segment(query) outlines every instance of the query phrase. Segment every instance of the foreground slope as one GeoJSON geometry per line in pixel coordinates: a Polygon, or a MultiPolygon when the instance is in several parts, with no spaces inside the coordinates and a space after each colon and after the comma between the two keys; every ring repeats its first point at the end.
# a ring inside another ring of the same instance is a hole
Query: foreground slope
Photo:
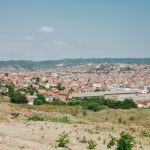
{"type": "MultiPolygon", "coordinates": [[[[108,150],[107,145],[111,138],[111,136],[118,138],[121,132],[124,131],[131,133],[135,138],[136,143],[134,149],[135,150],[150,150],[150,130],[149,132],[150,125],[149,120],[150,122],[150,110],[148,109],[139,110],[135,109],[129,110],[113,110],[109,109],[98,112],[83,112],[78,108],[67,107],[45,106],[35,106],[17,105],[6,102],[1,100],[0,107],[0,149],[7,150],[17,150],[21,149],[30,150],[54,150],[58,149],[62,150],[67,148],[59,148],[57,140],[58,140],[60,134],[64,133],[62,132],[68,133],[69,142],[67,149],[78,150],[86,150],[88,145],[85,141],[84,137],[88,140],[92,139],[97,143],[96,150],[108,150]],[[46,120],[40,121],[34,120],[32,117],[36,115],[37,116],[45,116],[46,120]]],[[[114,149],[115,147],[111,148],[114,149]]]]}

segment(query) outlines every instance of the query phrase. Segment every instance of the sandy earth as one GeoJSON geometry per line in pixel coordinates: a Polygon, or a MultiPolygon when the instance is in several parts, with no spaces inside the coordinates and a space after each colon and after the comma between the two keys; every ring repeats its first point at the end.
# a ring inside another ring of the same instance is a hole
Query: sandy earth
{"type": "MultiPolygon", "coordinates": [[[[70,142],[68,145],[69,148],[73,150],[82,150],[87,149],[87,144],[80,143],[77,139],[77,137],[83,137],[83,135],[90,139],[97,141],[99,136],[101,136],[99,134],[92,136],[91,135],[91,134],[85,132],[84,130],[88,126],[84,125],[77,125],[67,124],[40,122],[31,122],[26,124],[20,123],[10,122],[8,123],[1,123],[0,126],[0,149],[7,150],[12,150],[12,149],[16,150],[20,149],[33,150],[47,150],[64,149],[62,148],[55,148],[57,144],[56,140],[59,138],[59,134],[60,134],[65,131],[67,133],[69,133],[69,138],[70,142]]],[[[99,142],[96,149],[100,149],[105,150],[106,148],[107,150],[106,145],[101,144],[100,141],[99,142]]],[[[103,133],[102,138],[101,140],[107,136],[103,133]]]]}
{"type": "MultiPolygon", "coordinates": [[[[86,150],[87,148],[87,144],[81,143],[79,142],[78,138],[81,138],[86,135],[87,139],[92,139],[97,142],[96,150],[104,150],[108,149],[106,145],[108,144],[104,144],[104,139],[108,139],[109,135],[117,136],[117,134],[113,132],[109,131],[102,131],[98,133],[89,133],[84,129],[90,129],[91,127],[92,126],[84,125],[65,124],[46,122],[35,122],[21,123],[17,123],[14,121],[7,123],[0,123],[0,149],[3,150],[17,150],[21,149],[28,150],[47,150],[66,149],[64,148],[59,148],[55,146],[57,146],[57,142],[56,141],[61,133],[65,131],[67,133],[69,133],[69,138],[70,142],[67,149],[76,150],[86,150]]],[[[150,148],[146,147],[141,149],[145,150],[150,150],[150,148]]],[[[135,149],[140,150],[141,148],[136,147],[135,149]]]]}
{"type": "MultiPolygon", "coordinates": [[[[63,123],[44,121],[27,121],[26,117],[23,116],[28,115],[29,115],[29,111],[32,115],[32,111],[25,110],[17,110],[16,108],[5,106],[7,105],[0,104],[0,118],[1,116],[0,125],[0,150],[21,150],[19,149],[28,150],[87,150],[88,143],[81,143],[80,140],[85,136],[87,140],[93,139],[91,140],[93,140],[97,143],[96,150],[107,150],[107,144],[110,140],[110,136],[116,137],[120,137],[119,136],[122,131],[127,131],[133,134],[136,138],[136,145],[133,150],[150,150],[150,139],[144,138],[139,138],[139,127],[131,127],[107,123],[84,123],[82,124],[78,122],[71,123],[71,124],[67,123],[63,123]],[[69,141],[68,148],[59,148],[58,145],[57,141],[59,137],[59,134],[62,134],[63,132],[68,133],[69,139],[69,141]],[[17,118],[16,119],[12,119],[10,114],[16,111],[20,111],[21,115],[17,118]],[[6,119],[1,119],[4,118],[6,119]]],[[[111,149],[113,150],[116,148],[114,147],[111,149]]]]}

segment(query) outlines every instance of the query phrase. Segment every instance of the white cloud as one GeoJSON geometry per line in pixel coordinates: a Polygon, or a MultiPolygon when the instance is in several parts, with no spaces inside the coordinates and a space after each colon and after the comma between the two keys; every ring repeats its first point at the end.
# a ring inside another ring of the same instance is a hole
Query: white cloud
{"type": "Polygon", "coordinates": [[[43,26],[41,27],[40,27],[39,31],[44,32],[48,32],[48,33],[56,31],[55,30],[53,27],[43,26]]]}
{"type": "Polygon", "coordinates": [[[63,46],[67,46],[69,44],[63,41],[55,41],[54,44],[56,45],[63,46]]]}
{"type": "Polygon", "coordinates": [[[26,40],[33,41],[36,39],[34,37],[28,36],[24,36],[25,41],[26,40]]]}

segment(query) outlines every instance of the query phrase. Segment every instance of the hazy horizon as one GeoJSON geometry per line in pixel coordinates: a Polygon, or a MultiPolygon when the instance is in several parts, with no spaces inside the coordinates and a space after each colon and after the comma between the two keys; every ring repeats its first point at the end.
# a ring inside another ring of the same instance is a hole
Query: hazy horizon
{"type": "Polygon", "coordinates": [[[16,0],[11,1],[7,0],[0,0],[0,18],[1,22],[0,27],[0,60],[32,60],[36,61],[47,60],[73,59],[80,58],[150,58],[150,9],[150,1],[146,0],[128,0],[124,1],[116,0],[112,1],[96,0],[95,1],[87,0],[80,1],[80,0],[73,1],[69,0],[61,0],[63,1],[55,0],[28,0],[24,1],[16,0]]]}
{"type": "Polygon", "coordinates": [[[54,61],[69,60],[84,59],[90,59],[88,60],[93,59],[150,59],[150,57],[127,57],[129,58],[125,57],[127,58],[123,57],[115,57],[117,58],[113,57],[108,57],[110,58],[105,57],[101,58],[103,57],[99,58],[101,57],[98,58],[94,57],[96,58],[90,57],[92,58],[69,58],[55,59],[43,59],[39,60],[29,59],[16,59],[4,60],[0,59],[0,61],[31,61],[40,62],[44,61],[42,62],[47,61],[54,61]]]}

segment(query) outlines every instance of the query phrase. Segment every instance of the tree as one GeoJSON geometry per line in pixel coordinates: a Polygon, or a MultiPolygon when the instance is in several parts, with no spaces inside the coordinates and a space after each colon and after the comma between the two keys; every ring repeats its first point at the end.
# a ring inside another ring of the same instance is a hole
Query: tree
{"type": "Polygon", "coordinates": [[[45,102],[45,98],[43,94],[37,94],[37,99],[41,100],[41,102],[42,100],[44,104],[45,102]]]}
{"type": "Polygon", "coordinates": [[[37,94],[37,98],[35,98],[33,103],[35,104],[33,105],[41,105],[45,103],[45,97],[41,94],[37,94]]]}
{"type": "Polygon", "coordinates": [[[65,89],[64,86],[63,88],[59,82],[58,85],[54,88],[56,88],[60,91],[65,89]]]}
{"type": "Polygon", "coordinates": [[[14,85],[12,84],[8,84],[10,85],[6,85],[6,88],[8,88],[8,93],[9,97],[12,97],[14,92],[15,92],[14,87],[14,85]]]}
{"type": "Polygon", "coordinates": [[[27,92],[31,94],[31,95],[35,95],[33,94],[37,91],[36,90],[34,87],[30,86],[29,85],[27,92]]]}
{"type": "Polygon", "coordinates": [[[125,99],[122,103],[122,108],[124,109],[137,108],[137,106],[135,102],[131,99],[125,99]]]}
{"type": "Polygon", "coordinates": [[[35,99],[33,103],[35,104],[33,105],[43,105],[43,101],[38,99],[35,99]]]}
{"type": "Polygon", "coordinates": [[[29,101],[27,101],[27,97],[23,94],[19,92],[14,92],[11,96],[11,102],[19,104],[23,103],[21,104],[25,104],[29,101]]]}

